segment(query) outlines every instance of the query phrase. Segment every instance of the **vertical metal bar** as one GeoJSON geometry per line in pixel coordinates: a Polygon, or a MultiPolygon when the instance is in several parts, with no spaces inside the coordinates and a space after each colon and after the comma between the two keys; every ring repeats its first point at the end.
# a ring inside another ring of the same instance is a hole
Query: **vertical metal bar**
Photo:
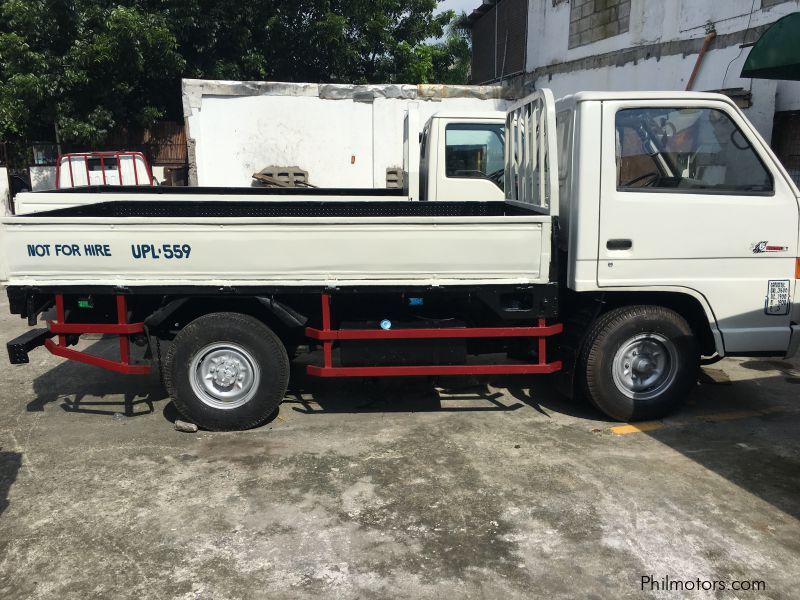
{"type": "MultiPolygon", "coordinates": [[[[330,297],[328,294],[322,294],[321,298],[322,306],[322,330],[327,332],[331,330],[330,297]]],[[[332,340],[324,340],[323,343],[324,368],[332,368],[332,340]]]]}
{"type": "Polygon", "coordinates": [[[117,167],[119,183],[120,186],[124,185],[123,180],[123,176],[121,166],[121,153],[118,152],[114,154],[117,161],[117,167]]]}
{"type": "Polygon", "coordinates": [[[82,157],[83,158],[85,167],[87,181],[86,179],[86,185],[89,186],[91,185],[90,173],[89,169],[88,160],[88,155],[83,154],[82,157]]]}
{"type": "MultiPolygon", "coordinates": [[[[538,339],[538,364],[542,365],[546,363],[546,338],[541,335],[538,339]]],[[[545,319],[539,318],[538,323],[539,327],[546,327],[545,319]]]]}
{"type": "Polygon", "coordinates": [[[70,180],[70,184],[71,188],[75,188],[74,179],[72,161],[72,156],[68,156],[68,161],[70,180]]]}
{"type": "MultiPolygon", "coordinates": [[[[127,324],[127,303],[124,295],[120,294],[116,296],[117,312],[117,321],[119,325],[127,324]]],[[[122,363],[127,365],[130,361],[129,342],[128,334],[119,334],[119,342],[120,358],[122,363]]]]}
{"type": "Polygon", "coordinates": [[[137,167],[137,163],[138,155],[136,154],[132,154],[131,157],[133,161],[133,165],[134,177],[135,185],[137,186],[139,185],[139,181],[137,167]]]}
{"type": "Polygon", "coordinates": [[[538,108],[536,104],[529,105],[526,124],[529,132],[527,140],[527,147],[529,151],[529,159],[528,164],[529,172],[529,176],[526,180],[527,192],[529,195],[530,200],[533,205],[538,205],[538,199],[535,195],[536,188],[534,179],[538,174],[537,170],[538,162],[538,154],[537,141],[538,135],[537,131],[538,119],[538,108]]]}
{"type": "MultiPolygon", "coordinates": [[[[58,322],[63,324],[65,321],[65,314],[63,298],[63,294],[56,294],[55,298],[56,308],[56,318],[58,322]]],[[[58,337],[58,344],[61,346],[66,346],[66,337],[61,333],[58,337]]]]}
{"type": "Polygon", "coordinates": [[[539,121],[539,141],[539,162],[538,166],[539,174],[539,185],[540,203],[542,207],[548,207],[549,203],[547,196],[547,177],[545,171],[545,167],[548,163],[545,155],[546,151],[546,138],[552,132],[548,132],[546,126],[546,108],[543,102],[540,112],[539,121]]]}
{"type": "Polygon", "coordinates": [[[510,194],[511,185],[510,184],[511,179],[510,177],[511,163],[510,158],[512,155],[510,152],[511,138],[512,124],[511,116],[510,114],[506,116],[506,132],[504,138],[504,164],[505,168],[504,173],[504,194],[507,199],[513,199],[513,195],[510,194]]]}
{"type": "MultiPolygon", "coordinates": [[[[100,155],[101,165],[101,169],[103,185],[107,185],[106,175],[105,170],[105,157],[102,155],[100,155]]],[[[88,160],[87,163],[88,165],[88,160]]]]}
{"type": "Polygon", "coordinates": [[[517,192],[520,202],[526,202],[524,183],[525,169],[525,150],[524,137],[525,133],[524,122],[524,108],[518,110],[517,119],[517,162],[517,192]]]}

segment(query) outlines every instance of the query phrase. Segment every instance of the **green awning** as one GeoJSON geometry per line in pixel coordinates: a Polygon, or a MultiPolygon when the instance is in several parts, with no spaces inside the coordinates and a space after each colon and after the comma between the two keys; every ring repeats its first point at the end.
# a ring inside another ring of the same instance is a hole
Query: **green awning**
{"type": "Polygon", "coordinates": [[[800,12],[788,15],[775,22],[761,37],[752,48],[741,73],[742,78],[754,78],[788,80],[800,80],[800,12]]]}

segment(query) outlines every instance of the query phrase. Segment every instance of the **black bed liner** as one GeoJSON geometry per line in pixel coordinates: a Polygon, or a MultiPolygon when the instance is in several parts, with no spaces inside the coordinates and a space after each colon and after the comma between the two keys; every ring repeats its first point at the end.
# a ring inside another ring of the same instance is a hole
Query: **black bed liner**
{"type": "Polygon", "coordinates": [[[130,194],[179,196],[196,195],[222,195],[277,196],[363,196],[400,197],[404,196],[403,189],[387,188],[289,188],[245,187],[149,186],[110,186],[95,185],[81,187],[65,188],[57,190],[44,190],[32,193],[85,194],[114,194],[121,193],[130,194]]]}
{"type": "Polygon", "coordinates": [[[401,201],[253,201],[238,201],[222,200],[198,201],[191,198],[182,199],[103,202],[22,215],[32,218],[46,216],[123,218],[148,217],[359,217],[444,217],[525,216],[533,214],[531,211],[499,201],[474,202],[470,201],[439,201],[435,202],[401,201]]]}

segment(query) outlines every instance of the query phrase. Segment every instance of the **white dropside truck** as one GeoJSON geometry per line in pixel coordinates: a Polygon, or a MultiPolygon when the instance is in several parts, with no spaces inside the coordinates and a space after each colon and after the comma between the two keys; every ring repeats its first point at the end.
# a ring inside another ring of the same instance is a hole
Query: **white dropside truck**
{"type": "Polygon", "coordinates": [[[369,196],[333,202],[327,196],[309,195],[282,202],[254,202],[245,197],[225,201],[223,190],[177,190],[166,196],[140,190],[137,201],[118,200],[2,219],[0,278],[7,287],[11,310],[35,324],[44,312],[47,324],[7,343],[11,363],[26,363],[31,349],[43,345],[54,354],[132,375],[160,367],[173,402],[185,416],[209,430],[247,428],[265,421],[281,402],[288,385],[290,357],[301,347],[322,348],[318,359],[306,367],[310,376],[329,377],[558,373],[563,390],[579,392],[615,420],[653,419],[675,409],[695,384],[700,358],[733,355],[792,355],[800,344],[798,234],[798,190],[764,141],[730,99],[719,95],[677,92],[582,93],[557,101],[544,89],[513,107],[506,116],[504,202],[393,202],[369,196]],[[84,332],[119,335],[119,358],[97,357],[71,347],[84,332]],[[146,347],[142,360],[132,359],[130,342],[146,347]]]}
{"type": "Polygon", "coordinates": [[[330,201],[367,200],[478,201],[503,200],[504,137],[505,113],[496,111],[461,111],[437,112],[421,127],[414,121],[419,116],[411,112],[405,117],[404,160],[401,188],[270,188],[253,187],[209,188],[179,188],[141,189],[152,184],[152,177],[143,156],[139,152],[135,161],[128,156],[135,153],[104,153],[68,155],[69,160],[60,160],[57,178],[61,188],[83,187],[75,194],[71,189],[17,194],[14,201],[14,214],[26,214],[107,201],[132,201],[153,199],[152,193],[162,194],[166,201],[174,194],[196,193],[196,200],[235,200],[248,201],[301,200],[308,196],[318,196],[330,201]],[[99,154],[108,154],[103,163],[99,154]]]}

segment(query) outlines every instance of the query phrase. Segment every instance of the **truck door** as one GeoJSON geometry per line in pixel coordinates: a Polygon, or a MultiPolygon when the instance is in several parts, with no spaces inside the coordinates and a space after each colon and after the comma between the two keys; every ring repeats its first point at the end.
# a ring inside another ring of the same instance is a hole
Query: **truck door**
{"type": "Polygon", "coordinates": [[[709,301],[727,352],[782,352],[787,349],[791,332],[790,317],[798,239],[798,204],[795,192],[760,136],[734,106],[723,100],[696,99],[645,101],[603,101],[602,120],[601,199],[597,279],[599,287],[695,291],[709,301]]]}

